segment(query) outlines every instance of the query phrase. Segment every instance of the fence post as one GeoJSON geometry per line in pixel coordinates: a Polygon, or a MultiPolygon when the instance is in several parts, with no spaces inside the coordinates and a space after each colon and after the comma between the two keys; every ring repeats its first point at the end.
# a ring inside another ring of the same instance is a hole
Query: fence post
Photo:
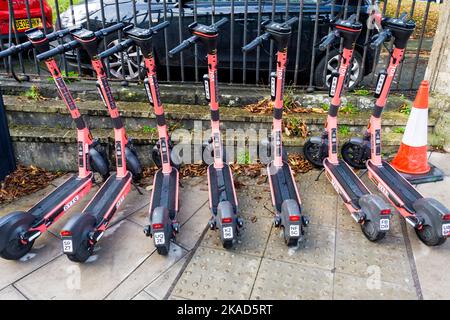
{"type": "Polygon", "coordinates": [[[448,89],[450,86],[450,64],[448,63],[450,60],[450,1],[446,1],[441,4],[438,26],[434,39],[430,56],[424,78],[430,81],[430,87],[431,91],[449,96],[450,96],[448,89]]]}
{"type": "Polygon", "coordinates": [[[2,181],[8,174],[16,169],[16,164],[10,135],[4,106],[3,97],[0,89],[0,181],[2,181]]]}

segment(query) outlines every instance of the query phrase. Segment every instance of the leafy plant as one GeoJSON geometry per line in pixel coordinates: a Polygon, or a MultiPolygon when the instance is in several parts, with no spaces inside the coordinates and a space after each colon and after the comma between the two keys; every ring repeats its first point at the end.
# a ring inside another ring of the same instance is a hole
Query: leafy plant
{"type": "Polygon", "coordinates": [[[354,114],[358,112],[358,108],[350,102],[345,105],[341,107],[340,112],[346,114],[354,114]]]}
{"type": "Polygon", "coordinates": [[[329,104],[327,103],[322,103],[322,109],[325,111],[329,111],[329,104]]]}
{"type": "Polygon", "coordinates": [[[342,135],[346,135],[350,133],[350,129],[349,126],[345,125],[340,125],[338,129],[338,133],[342,135]]]}
{"type": "Polygon", "coordinates": [[[403,114],[408,115],[411,113],[411,106],[409,104],[405,103],[401,105],[399,109],[399,112],[403,114]]]}
{"type": "Polygon", "coordinates": [[[34,85],[31,88],[26,91],[24,95],[29,99],[32,100],[39,101],[37,100],[42,100],[43,98],[38,87],[34,85]]]}
{"type": "Polygon", "coordinates": [[[250,164],[250,153],[247,151],[244,152],[242,151],[238,153],[237,158],[237,163],[240,164],[250,164]]]}
{"type": "Polygon", "coordinates": [[[393,129],[393,132],[396,133],[404,133],[405,131],[405,127],[397,127],[393,129]]]}
{"type": "Polygon", "coordinates": [[[157,129],[155,127],[147,126],[149,125],[144,125],[142,128],[143,133],[148,134],[153,134],[157,132],[157,129]]]}
{"type": "Polygon", "coordinates": [[[357,89],[353,91],[354,94],[358,96],[368,96],[370,95],[370,91],[366,89],[357,89]]]}

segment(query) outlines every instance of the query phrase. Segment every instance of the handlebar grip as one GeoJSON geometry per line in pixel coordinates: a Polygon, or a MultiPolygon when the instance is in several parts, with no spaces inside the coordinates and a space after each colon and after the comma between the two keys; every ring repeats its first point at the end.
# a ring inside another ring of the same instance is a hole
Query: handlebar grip
{"type": "Polygon", "coordinates": [[[169,56],[172,57],[176,54],[187,48],[199,38],[197,36],[193,36],[189,38],[180,43],[179,45],[169,51],[169,56]]]}
{"type": "Polygon", "coordinates": [[[5,58],[11,55],[17,54],[18,53],[32,48],[34,46],[33,45],[30,40],[19,45],[11,45],[11,47],[0,52],[0,58],[5,58]]]}
{"type": "Polygon", "coordinates": [[[242,46],[242,51],[245,52],[251,51],[255,49],[257,47],[263,43],[263,39],[262,36],[259,36],[249,43],[243,47],[242,46]]]}
{"type": "Polygon", "coordinates": [[[294,17],[288,20],[284,23],[285,25],[289,26],[293,24],[298,21],[298,18],[296,17],[294,17]]]}
{"type": "Polygon", "coordinates": [[[156,33],[157,32],[161,30],[162,30],[170,25],[171,24],[167,21],[165,21],[151,28],[152,31],[156,33]]]}
{"type": "Polygon", "coordinates": [[[228,19],[226,18],[222,18],[222,19],[213,24],[213,26],[216,26],[214,27],[219,28],[224,25],[228,22],[228,19]]]}
{"type": "Polygon", "coordinates": [[[373,50],[374,49],[382,45],[387,39],[389,35],[387,31],[385,30],[378,34],[373,37],[371,41],[370,46],[373,50]]]}
{"type": "Polygon", "coordinates": [[[118,23],[109,27],[99,30],[95,32],[95,36],[100,39],[101,39],[114,32],[121,30],[125,27],[125,23],[121,22],[119,23],[118,23]]]}
{"type": "Polygon", "coordinates": [[[99,54],[98,56],[100,59],[104,59],[114,54],[124,50],[128,48],[134,44],[134,40],[130,39],[126,39],[128,40],[123,41],[117,45],[99,54]]]}
{"type": "Polygon", "coordinates": [[[62,45],[58,45],[58,46],[48,51],[38,55],[36,57],[37,60],[40,61],[46,60],[58,54],[60,54],[74,49],[80,46],[80,44],[75,40],[74,40],[70,42],[62,45]]]}
{"type": "Polygon", "coordinates": [[[321,51],[325,51],[335,40],[337,36],[335,32],[330,32],[319,44],[319,50],[321,51]]]}

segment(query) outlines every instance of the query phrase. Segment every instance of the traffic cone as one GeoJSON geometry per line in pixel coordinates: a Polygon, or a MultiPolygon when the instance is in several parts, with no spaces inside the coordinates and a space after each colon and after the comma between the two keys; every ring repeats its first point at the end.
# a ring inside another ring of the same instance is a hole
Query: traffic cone
{"type": "Polygon", "coordinates": [[[420,84],[406,127],[398,153],[391,162],[391,165],[405,176],[410,182],[417,183],[429,182],[442,180],[441,171],[428,163],[427,150],[428,113],[429,82],[425,80],[420,84]]]}

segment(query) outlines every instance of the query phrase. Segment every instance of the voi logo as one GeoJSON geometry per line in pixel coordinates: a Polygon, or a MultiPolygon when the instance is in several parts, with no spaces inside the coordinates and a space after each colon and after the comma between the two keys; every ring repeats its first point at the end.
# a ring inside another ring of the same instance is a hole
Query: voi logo
{"type": "Polygon", "coordinates": [[[124,200],[124,197],[123,194],[116,204],[116,209],[119,208],[119,207],[124,200]]]}
{"type": "Polygon", "coordinates": [[[64,211],[66,211],[72,207],[79,199],[79,195],[76,195],[75,197],[64,206],[64,211]]]}
{"type": "Polygon", "coordinates": [[[379,182],[377,186],[380,191],[387,197],[389,197],[389,193],[385,187],[380,183],[379,182]]]}

